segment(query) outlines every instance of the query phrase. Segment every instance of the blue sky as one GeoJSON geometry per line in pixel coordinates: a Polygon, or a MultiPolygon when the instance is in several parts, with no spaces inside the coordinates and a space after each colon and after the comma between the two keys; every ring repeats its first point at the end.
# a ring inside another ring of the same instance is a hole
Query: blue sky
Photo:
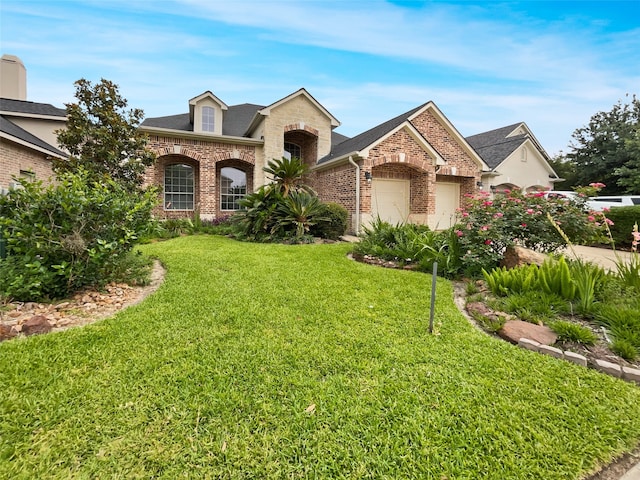
{"type": "Polygon", "coordinates": [[[249,103],[268,105],[303,86],[343,124],[336,130],[350,137],[432,99],[465,137],[525,120],[550,155],[567,150],[574,130],[586,124],[594,113],[609,109],[627,94],[640,94],[640,1],[575,1],[481,2],[342,0],[309,1],[133,0],[62,1],[0,0],[0,52],[19,56],[27,68],[28,100],[62,106],[73,99],[73,81],[83,77],[95,82],[104,77],[115,82],[131,107],[142,108],[148,118],[187,112],[189,99],[209,89],[227,104],[249,103]]]}

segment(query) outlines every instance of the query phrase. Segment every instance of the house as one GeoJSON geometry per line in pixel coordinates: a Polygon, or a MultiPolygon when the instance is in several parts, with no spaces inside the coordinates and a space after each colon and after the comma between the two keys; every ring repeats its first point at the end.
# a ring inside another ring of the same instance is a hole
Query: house
{"type": "Polygon", "coordinates": [[[562,181],[549,164],[549,156],[525,123],[521,122],[486,132],[467,137],[467,141],[476,151],[490,168],[488,171],[483,172],[482,179],[483,188],[491,191],[512,190],[516,189],[526,192],[553,189],[554,182],[562,181]]]}
{"type": "Polygon", "coordinates": [[[19,58],[11,55],[3,55],[0,60],[0,192],[16,186],[15,178],[26,178],[47,181],[52,178],[51,157],[66,158],[67,154],[58,148],[55,131],[66,126],[66,110],[55,107],[49,104],[30,102],[26,101],[26,70],[19,58]]]}
{"type": "MultiPolygon", "coordinates": [[[[517,188],[525,190],[548,189],[559,179],[548,163],[549,157],[524,122],[464,138],[434,103],[429,101],[351,138],[334,131],[341,123],[305,89],[301,88],[269,105],[246,104],[228,105],[209,90],[186,101],[184,113],[147,119],[138,127],[148,136],[148,147],[157,154],[157,162],[146,170],[145,183],[161,186],[160,201],[155,213],[161,218],[193,217],[196,213],[203,219],[217,218],[238,211],[240,199],[271,181],[262,169],[270,160],[288,156],[297,156],[310,168],[306,180],[323,201],[340,203],[350,212],[350,232],[355,233],[378,217],[391,223],[407,222],[426,224],[435,229],[446,229],[455,222],[457,209],[467,194],[473,194],[480,188],[490,189],[517,188]]],[[[26,98],[26,68],[16,56],[4,55],[2,59],[2,98],[0,102],[0,188],[12,187],[12,176],[47,180],[51,175],[51,157],[65,158],[66,154],[57,146],[55,131],[65,126],[66,111],[47,104],[28,102],[26,98]]]]}
{"type": "Polygon", "coordinates": [[[149,137],[149,146],[158,156],[156,164],[148,169],[146,182],[163,186],[161,205],[156,213],[166,218],[190,216],[197,211],[202,219],[218,217],[238,210],[238,199],[270,181],[262,169],[272,159],[290,155],[300,158],[310,169],[307,181],[323,201],[339,203],[348,209],[351,217],[351,232],[358,232],[361,226],[378,217],[391,222],[410,222],[428,224],[434,228],[449,228],[465,194],[475,193],[483,171],[489,168],[432,101],[428,102],[352,138],[348,138],[333,131],[341,123],[308,92],[303,88],[267,106],[244,104],[229,106],[209,90],[188,101],[188,113],[146,119],[140,127],[149,137]]]}

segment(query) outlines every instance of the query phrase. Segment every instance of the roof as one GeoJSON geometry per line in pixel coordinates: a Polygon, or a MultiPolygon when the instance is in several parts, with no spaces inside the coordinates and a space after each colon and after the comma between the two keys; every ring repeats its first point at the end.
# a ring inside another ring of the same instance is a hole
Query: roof
{"type": "MultiPolygon", "coordinates": [[[[222,134],[226,136],[230,136],[243,137],[251,121],[256,113],[264,106],[246,103],[244,104],[230,106],[223,114],[223,119],[222,134]]],[[[190,121],[190,113],[185,113],[176,115],[152,118],[148,118],[143,121],[141,126],[146,127],[153,127],[184,131],[189,132],[193,132],[193,125],[190,121]]]]}
{"type": "Polygon", "coordinates": [[[43,150],[58,157],[65,158],[69,156],[67,154],[30,133],[12,122],[4,116],[0,115],[0,131],[3,137],[18,141],[18,142],[39,150],[43,150]]]}
{"type": "Polygon", "coordinates": [[[318,165],[324,163],[348,153],[362,150],[393,130],[406,121],[415,113],[429,103],[428,102],[409,111],[397,116],[356,136],[345,140],[337,144],[332,145],[332,149],[330,153],[318,161],[318,165]]]}
{"type": "Polygon", "coordinates": [[[32,115],[56,117],[66,117],[67,113],[65,109],[58,108],[50,104],[31,102],[27,101],[3,98],[0,98],[0,111],[6,114],[11,113],[26,115],[32,115]]]}
{"type": "Polygon", "coordinates": [[[466,140],[474,149],[491,169],[495,169],[499,165],[521,145],[530,138],[528,134],[509,135],[522,124],[522,122],[481,133],[467,137],[466,140]]]}

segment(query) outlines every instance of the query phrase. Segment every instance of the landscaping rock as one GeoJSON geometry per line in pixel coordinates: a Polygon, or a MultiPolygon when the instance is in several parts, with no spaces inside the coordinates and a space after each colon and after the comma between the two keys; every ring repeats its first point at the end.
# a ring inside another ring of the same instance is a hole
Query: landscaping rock
{"type": "Polygon", "coordinates": [[[12,338],[17,335],[17,333],[12,327],[5,325],[0,324],[0,341],[6,340],[12,338]]]}
{"type": "Polygon", "coordinates": [[[623,366],[622,369],[622,376],[625,380],[630,381],[632,381],[638,384],[640,384],[640,369],[631,368],[629,367],[623,366]]]}
{"type": "Polygon", "coordinates": [[[471,314],[477,314],[482,315],[488,317],[495,312],[486,305],[482,302],[471,302],[466,305],[467,311],[471,314]]]}
{"type": "Polygon", "coordinates": [[[545,345],[540,345],[538,352],[557,358],[562,359],[564,355],[562,350],[551,346],[545,345]]]}
{"type": "Polygon", "coordinates": [[[506,322],[498,332],[501,337],[517,345],[521,338],[526,338],[535,341],[542,345],[553,345],[557,340],[557,336],[549,327],[537,325],[531,323],[518,320],[512,320],[506,322]]]}
{"type": "Polygon", "coordinates": [[[518,345],[523,348],[529,350],[538,352],[540,345],[540,343],[533,340],[531,340],[527,338],[520,338],[518,342],[518,345]]]}
{"type": "Polygon", "coordinates": [[[595,368],[600,371],[616,377],[621,378],[622,376],[622,370],[620,365],[611,362],[603,361],[605,360],[595,359],[595,368]]]}
{"type": "Polygon", "coordinates": [[[501,265],[509,269],[519,266],[533,264],[538,265],[542,265],[547,258],[547,256],[543,254],[523,247],[515,246],[511,247],[507,247],[501,265]]]}
{"type": "Polygon", "coordinates": [[[587,366],[587,359],[585,356],[572,352],[568,351],[564,351],[564,358],[569,361],[585,367],[587,366]]]}
{"type": "Polygon", "coordinates": [[[52,326],[46,317],[40,315],[36,315],[26,320],[22,325],[22,332],[26,335],[33,335],[47,333],[52,330],[52,326]]]}

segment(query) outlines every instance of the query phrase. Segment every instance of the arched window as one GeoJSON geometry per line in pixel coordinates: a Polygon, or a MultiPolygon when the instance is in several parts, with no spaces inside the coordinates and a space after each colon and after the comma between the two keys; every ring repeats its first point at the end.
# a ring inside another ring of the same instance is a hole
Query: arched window
{"type": "Polygon", "coordinates": [[[207,132],[214,132],[215,124],[215,108],[208,106],[203,106],[202,109],[202,131],[207,132]]]}
{"type": "Polygon", "coordinates": [[[238,201],[246,196],[247,190],[247,177],[245,172],[236,168],[230,167],[222,167],[220,179],[221,187],[221,197],[220,210],[238,210],[241,208],[238,201]]]}
{"type": "Polygon", "coordinates": [[[289,158],[294,157],[298,158],[298,159],[302,160],[302,150],[301,146],[298,145],[290,142],[284,142],[284,148],[285,154],[284,156],[289,158]]]}
{"type": "Polygon", "coordinates": [[[164,206],[165,210],[194,210],[194,170],[192,166],[183,164],[172,164],[165,167],[164,184],[164,206]]]}

